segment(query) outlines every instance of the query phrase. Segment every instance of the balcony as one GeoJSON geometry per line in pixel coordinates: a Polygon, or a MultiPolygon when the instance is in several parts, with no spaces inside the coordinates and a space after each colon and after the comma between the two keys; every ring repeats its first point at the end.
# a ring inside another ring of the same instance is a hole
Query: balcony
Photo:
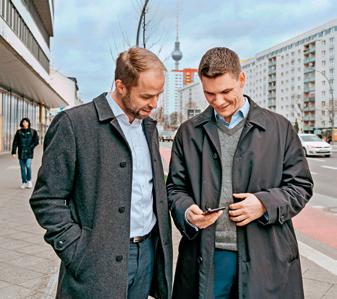
{"type": "Polygon", "coordinates": [[[304,69],[304,73],[307,74],[305,73],[315,72],[315,68],[313,67],[308,67],[304,69]]]}
{"type": "Polygon", "coordinates": [[[315,111],[315,106],[306,106],[308,107],[304,107],[303,110],[303,111],[307,112],[311,112],[315,111]]]}
{"type": "Polygon", "coordinates": [[[310,76],[305,78],[304,79],[304,83],[315,82],[315,76],[310,76]]]}
{"type": "Polygon", "coordinates": [[[305,115],[303,118],[304,121],[315,121],[315,115],[305,115]]]}
{"type": "Polygon", "coordinates": [[[304,52],[303,52],[305,55],[311,53],[315,53],[315,49],[316,51],[315,47],[310,48],[304,49],[304,52]]]}
{"type": "Polygon", "coordinates": [[[304,93],[307,93],[315,91],[315,86],[305,86],[304,89],[304,93]]]}
{"type": "Polygon", "coordinates": [[[303,101],[305,102],[303,103],[310,103],[315,102],[315,97],[305,97],[303,101]]]}
{"type": "Polygon", "coordinates": [[[269,67],[276,66],[276,60],[272,60],[274,61],[269,61],[268,64],[269,67]]]}
{"type": "Polygon", "coordinates": [[[310,63],[311,62],[315,62],[315,57],[308,57],[304,59],[304,64],[310,63]]]}

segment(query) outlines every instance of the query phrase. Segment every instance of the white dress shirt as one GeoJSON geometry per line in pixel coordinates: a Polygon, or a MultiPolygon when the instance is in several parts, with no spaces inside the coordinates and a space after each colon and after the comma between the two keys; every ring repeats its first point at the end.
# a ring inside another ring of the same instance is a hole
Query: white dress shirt
{"type": "Polygon", "coordinates": [[[156,223],[156,217],[153,211],[153,174],[150,153],[149,149],[142,125],[142,120],[136,118],[130,125],[128,117],[111,96],[111,93],[107,93],[107,100],[122,130],[131,150],[132,156],[132,187],[131,204],[130,227],[130,238],[138,236],[143,236],[150,233],[156,223]]]}

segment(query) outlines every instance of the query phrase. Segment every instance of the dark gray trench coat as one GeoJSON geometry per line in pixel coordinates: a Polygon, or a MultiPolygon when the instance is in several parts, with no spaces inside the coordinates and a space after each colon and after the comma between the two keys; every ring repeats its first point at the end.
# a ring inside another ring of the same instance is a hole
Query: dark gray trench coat
{"type": "MultiPolygon", "coordinates": [[[[290,123],[283,117],[260,107],[250,99],[250,110],[233,161],[232,180],[234,193],[254,193],[263,203],[269,215],[269,222],[257,220],[242,228],[237,229],[239,272],[238,292],[240,298],[293,298],[303,298],[303,290],[298,247],[291,218],[301,211],[312,195],[313,183],[300,142],[290,123]]],[[[214,268],[213,259],[215,243],[215,225],[197,232],[186,223],[184,214],[189,205],[196,204],[204,210],[208,207],[213,208],[218,207],[221,190],[221,159],[220,146],[213,108],[208,107],[204,112],[183,124],[178,131],[173,147],[169,176],[167,181],[169,204],[174,221],[183,236],[179,246],[179,252],[172,298],[202,298],[213,299],[214,268]]]]}
{"type": "MultiPolygon", "coordinates": [[[[53,121],[45,137],[44,152],[43,159],[34,191],[30,200],[31,206],[40,225],[47,230],[44,238],[54,249],[62,261],[60,271],[57,298],[99,299],[110,298],[114,299],[127,298],[128,278],[128,261],[132,172],[132,156],[127,142],[112,112],[104,93],[91,102],[58,114],[53,121]]],[[[154,184],[154,209],[157,219],[158,233],[152,294],[157,298],[170,298],[172,278],[172,254],[171,227],[163,172],[158,143],[158,136],[155,121],[148,118],[143,120],[143,126],[151,155],[154,184]]]]}

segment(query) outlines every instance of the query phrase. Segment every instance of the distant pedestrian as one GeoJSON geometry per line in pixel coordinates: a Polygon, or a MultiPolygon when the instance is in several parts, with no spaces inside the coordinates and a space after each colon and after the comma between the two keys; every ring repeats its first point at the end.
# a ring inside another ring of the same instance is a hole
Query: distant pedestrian
{"type": "Polygon", "coordinates": [[[20,122],[20,129],[16,133],[13,142],[12,149],[12,153],[13,157],[16,157],[16,152],[18,148],[18,155],[21,171],[21,175],[22,183],[20,187],[22,189],[28,188],[32,188],[32,183],[31,166],[33,157],[34,149],[39,143],[39,138],[36,130],[32,129],[30,121],[28,118],[23,118],[20,122]]]}

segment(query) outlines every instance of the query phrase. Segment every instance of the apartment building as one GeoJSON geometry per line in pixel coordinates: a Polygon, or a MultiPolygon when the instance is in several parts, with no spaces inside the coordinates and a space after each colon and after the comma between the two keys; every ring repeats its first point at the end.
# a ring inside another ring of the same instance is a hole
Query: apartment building
{"type": "Polygon", "coordinates": [[[74,81],[50,69],[50,40],[53,35],[54,13],[54,0],[0,0],[0,152],[10,151],[12,140],[20,120],[24,117],[30,117],[33,127],[37,129],[40,136],[43,136],[48,125],[48,112],[50,108],[64,107],[76,102],[75,92],[70,91],[75,89],[75,84],[69,84],[74,81]]]}
{"type": "Polygon", "coordinates": [[[296,123],[300,132],[312,132],[325,135],[331,134],[332,126],[336,127],[337,89],[336,69],[337,55],[337,19],[336,19],[259,53],[254,57],[242,62],[242,66],[247,78],[245,93],[249,95],[260,105],[285,116],[295,125],[296,123]]]}

